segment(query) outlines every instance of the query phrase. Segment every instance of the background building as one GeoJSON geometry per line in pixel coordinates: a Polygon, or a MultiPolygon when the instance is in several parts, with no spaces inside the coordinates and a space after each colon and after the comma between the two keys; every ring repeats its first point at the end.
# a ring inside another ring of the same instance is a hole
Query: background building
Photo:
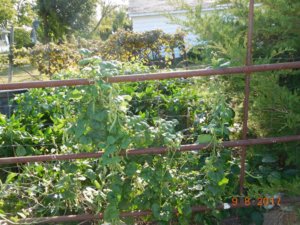
{"type": "MultiPolygon", "coordinates": [[[[129,0],[129,5],[128,12],[133,24],[133,31],[138,32],[143,32],[158,29],[162,29],[165,33],[174,34],[178,29],[182,28],[177,24],[172,23],[167,16],[169,14],[177,17],[183,19],[185,18],[185,10],[180,9],[177,5],[171,4],[169,0],[129,0]]],[[[186,46],[197,44],[197,39],[195,35],[189,33],[186,37],[186,46]]],[[[207,0],[203,2],[203,11],[210,11],[214,9],[210,7],[215,0],[207,0]]],[[[196,0],[185,0],[185,2],[191,6],[194,6],[200,2],[196,0]]]]}

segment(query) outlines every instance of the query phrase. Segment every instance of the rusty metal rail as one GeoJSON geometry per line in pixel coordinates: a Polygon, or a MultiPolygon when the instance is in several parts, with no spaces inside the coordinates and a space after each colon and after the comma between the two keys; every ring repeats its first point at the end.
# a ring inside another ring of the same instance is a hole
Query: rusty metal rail
{"type": "MultiPolygon", "coordinates": [[[[30,218],[22,219],[18,222],[21,224],[42,224],[49,223],[72,222],[77,222],[88,221],[99,220],[103,219],[103,215],[104,214],[100,213],[95,215],[90,214],[74,215],[56,216],[50,217],[30,218]]],[[[230,209],[240,208],[253,207],[257,206],[257,202],[258,201],[255,200],[251,201],[250,205],[246,205],[242,203],[241,203],[234,205],[230,203],[221,204],[216,207],[215,209],[219,210],[230,209]]],[[[151,210],[146,210],[144,211],[124,212],[120,213],[120,217],[122,218],[131,217],[141,217],[153,215],[151,210]]],[[[194,213],[198,212],[202,212],[212,210],[212,209],[205,206],[195,206],[190,210],[194,213]]],[[[286,198],[281,200],[282,204],[295,203],[296,203],[300,202],[300,197],[296,197],[292,198],[286,198]]],[[[173,212],[176,215],[178,212],[175,208],[173,212]]],[[[10,224],[14,224],[12,223],[7,223],[10,224]]],[[[1,219],[0,222],[2,222],[1,219]]]]}
{"type": "MultiPolygon", "coordinates": [[[[17,163],[19,164],[23,163],[36,162],[57,161],[66,160],[85,159],[90,158],[100,158],[105,153],[101,151],[100,152],[90,153],[63,154],[59,155],[44,155],[32,156],[14,157],[0,158],[0,165],[7,164],[13,164],[17,163]]],[[[237,147],[257,145],[267,144],[282,143],[296,141],[300,141],[300,135],[295,135],[293,136],[277,137],[254,139],[243,140],[231,141],[227,141],[219,144],[224,147],[237,147]]],[[[127,156],[137,155],[154,154],[164,154],[170,151],[167,147],[151,147],[153,148],[135,149],[125,151],[120,155],[127,156]]],[[[190,145],[184,145],[180,147],[177,151],[179,152],[196,151],[207,149],[210,147],[210,144],[200,144],[196,145],[192,144],[190,145]]]]}
{"type": "MultiPolygon", "coordinates": [[[[107,78],[106,81],[111,83],[132,82],[137,82],[153,80],[160,80],[178,78],[182,78],[201,77],[219,75],[232,75],[246,73],[264,72],[269,71],[277,70],[300,69],[300,61],[295,62],[291,62],[274,64],[267,64],[247,66],[225,68],[215,69],[206,69],[186,71],[182,71],[159,73],[146,74],[132,75],[126,75],[111,77],[107,78]]],[[[0,90],[8,90],[23,89],[38,88],[57,87],[70,86],[89,85],[94,84],[94,81],[86,79],[72,79],[68,80],[62,80],[40,81],[26,82],[18,83],[0,84],[0,90]]]]}
{"type": "MultiPolygon", "coordinates": [[[[248,126],[249,103],[250,91],[250,82],[251,76],[250,78],[251,73],[246,71],[245,78],[244,100],[243,105],[243,117],[242,138],[247,140],[248,126]]],[[[250,0],[249,5],[248,26],[247,48],[246,61],[246,66],[251,66],[252,64],[252,44],[253,40],[254,20],[254,0],[250,0]]],[[[245,169],[246,154],[247,146],[243,146],[241,150],[241,161],[240,163],[241,167],[239,180],[240,186],[240,194],[242,195],[244,191],[245,169]]]]}

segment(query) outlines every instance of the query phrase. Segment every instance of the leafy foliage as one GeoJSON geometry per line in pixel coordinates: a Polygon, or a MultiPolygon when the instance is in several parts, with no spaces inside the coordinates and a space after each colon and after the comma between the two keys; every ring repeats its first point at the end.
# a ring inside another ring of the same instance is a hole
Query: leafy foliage
{"type": "MultiPolygon", "coordinates": [[[[19,66],[26,65],[30,64],[30,50],[25,48],[15,49],[14,47],[13,54],[13,63],[15,66],[19,66]]],[[[0,54],[0,71],[6,69],[9,65],[9,59],[7,54],[0,54]]]]}
{"type": "Polygon", "coordinates": [[[9,61],[8,60],[8,55],[6,54],[0,54],[0,71],[1,71],[7,68],[8,66],[9,61]]]}
{"type": "Polygon", "coordinates": [[[1,2],[0,9],[0,24],[4,23],[13,18],[16,12],[15,11],[13,6],[13,2],[10,0],[4,0],[1,2]]]}
{"type": "Polygon", "coordinates": [[[30,60],[32,65],[37,67],[40,73],[49,75],[50,77],[54,74],[64,69],[69,69],[77,67],[77,63],[81,57],[79,53],[72,44],[57,45],[53,43],[49,43],[48,45],[39,45],[35,46],[31,52],[30,60]]]}
{"type": "Polygon", "coordinates": [[[15,66],[19,66],[26,65],[30,64],[30,50],[26,48],[22,47],[24,48],[16,49],[15,48],[13,52],[14,54],[14,58],[13,62],[15,66]]]}
{"type": "MultiPolygon", "coordinates": [[[[0,122],[1,148],[5,148],[5,155],[19,155],[53,153],[94,152],[101,149],[105,152],[101,158],[70,162],[38,163],[19,167],[19,171],[4,172],[1,181],[1,197],[0,212],[13,220],[24,217],[47,216],[76,213],[96,213],[104,210],[104,220],[116,224],[120,222],[119,213],[123,211],[152,209],[153,217],[148,219],[156,220],[161,224],[167,224],[177,216],[181,224],[191,224],[191,206],[201,204],[213,207],[231,196],[237,185],[237,161],[229,150],[217,147],[217,139],[228,137],[224,128],[231,123],[233,115],[226,102],[221,98],[215,99],[215,105],[208,109],[196,104],[190,109],[191,115],[197,115],[203,110],[210,111],[204,121],[198,127],[200,136],[196,139],[186,139],[187,143],[214,142],[215,146],[211,152],[199,152],[179,153],[175,151],[182,142],[182,129],[186,128],[185,121],[177,121],[176,118],[170,119],[172,111],[165,110],[159,117],[149,104],[149,114],[145,115],[146,108],[133,104],[140,94],[142,100],[144,91],[148,99],[153,97],[153,88],[158,84],[148,83],[151,93],[147,92],[144,84],[128,85],[109,84],[104,81],[107,76],[117,75],[128,69],[128,63],[124,69],[122,64],[114,61],[103,61],[97,56],[80,61],[81,74],[63,72],[54,78],[82,77],[97,80],[96,85],[71,88],[43,89],[33,90],[21,95],[16,99],[18,107],[14,116],[8,119],[3,118],[0,122]],[[135,156],[119,155],[131,151],[127,149],[166,145],[170,151],[165,155],[151,155],[135,156]],[[178,214],[174,214],[173,209],[178,209],[178,214]]],[[[161,87],[160,98],[168,100],[174,95],[181,100],[189,87],[197,83],[204,88],[203,80],[179,80],[166,84],[166,88],[161,87]]],[[[222,216],[216,212],[194,219],[198,221],[215,221],[222,216]]],[[[186,108],[200,94],[195,91],[191,95],[191,102],[185,102],[177,112],[186,112],[186,108]]],[[[144,66],[132,66],[131,73],[145,70],[144,66]]],[[[160,105],[153,105],[154,109],[159,109],[160,105]]],[[[173,105],[170,100],[163,103],[173,105]]],[[[134,222],[126,221],[127,225],[134,222]]]]}
{"type": "Polygon", "coordinates": [[[16,28],[14,33],[14,37],[15,47],[19,49],[19,48],[26,47],[24,48],[32,47],[33,45],[31,41],[30,34],[31,33],[21,28],[16,28]]]}
{"type": "MultiPolygon", "coordinates": [[[[154,58],[148,57],[151,52],[159,55],[163,46],[167,53],[166,64],[172,61],[172,48],[182,45],[182,34],[175,38],[158,31],[141,34],[121,31],[111,36],[105,43],[79,41],[88,49],[80,52],[88,57],[76,64],[80,56],[72,45],[50,45],[53,59],[45,57],[45,46],[39,47],[36,61],[41,65],[41,71],[53,74],[71,65],[76,65],[76,70],[71,72],[62,71],[51,78],[57,79],[84,78],[95,80],[95,85],[80,87],[32,90],[16,98],[17,109],[11,118],[0,117],[0,140],[1,156],[15,156],[54,153],[104,152],[103,157],[76,161],[27,164],[16,168],[0,168],[0,216],[17,222],[20,218],[32,217],[104,212],[104,221],[118,225],[123,218],[119,217],[121,211],[152,210],[153,215],[142,219],[167,224],[173,222],[181,224],[217,224],[219,220],[237,211],[231,210],[221,212],[217,210],[192,216],[191,209],[192,205],[206,205],[213,208],[219,203],[228,202],[237,194],[239,167],[239,157],[236,151],[222,148],[218,145],[219,141],[239,136],[239,129],[241,122],[241,107],[244,83],[242,78],[180,79],[158,82],[149,82],[126,84],[109,84],[105,82],[107,77],[115,75],[152,72],[157,68],[145,66],[154,58]],[[150,155],[130,156],[130,149],[166,146],[169,151],[163,155],[150,155]],[[179,144],[210,143],[211,148],[204,151],[177,153],[179,144]],[[98,55],[105,59],[118,59],[126,62],[104,61],[98,55]],[[58,66],[54,68],[48,66],[53,64],[58,66]],[[138,64],[131,61],[141,60],[138,64]]],[[[261,74],[252,74],[249,124],[251,137],[299,134],[299,87],[297,79],[299,71],[294,71],[268,72],[261,74]]],[[[245,52],[248,0],[221,1],[217,3],[233,3],[226,9],[209,14],[202,14],[200,5],[193,9],[183,5],[188,11],[188,19],[180,22],[206,41],[199,45],[202,63],[214,68],[243,64],[245,52]]],[[[279,192],[294,195],[299,194],[299,142],[249,148],[247,153],[245,193],[251,197],[274,196],[279,192]]],[[[255,19],[254,60],[257,64],[296,60],[299,55],[299,34],[296,30],[299,1],[266,0],[261,6],[255,8],[255,19]]],[[[236,213],[249,222],[262,223],[262,209],[241,210],[236,213]]],[[[133,220],[123,220],[127,224],[134,224],[133,220]]]]}
{"type": "Polygon", "coordinates": [[[174,48],[177,47],[183,51],[183,42],[184,33],[177,33],[173,35],[167,34],[160,30],[149,31],[142,33],[137,33],[129,31],[119,30],[119,31],[109,37],[109,38],[103,45],[101,49],[100,54],[104,59],[109,60],[118,60],[123,62],[130,61],[136,61],[140,60],[144,63],[148,64],[152,61],[160,60],[163,59],[162,63],[157,63],[158,65],[163,66],[171,65],[174,58],[174,48]],[[164,52],[165,56],[162,56],[162,49],[164,52]]]}
{"type": "Polygon", "coordinates": [[[104,19],[100,27],[100,36],[102,40],[107,40],[112,33],[117,32],[117,31],[122,29],[127,30],[132,30],[132,22],[129,17],[125,10],[121,8],[122,9],[116,9],[112,14],[112,15],[104,19]]]}
{"type": "Polygon", "coordinates": [[[44,36],[47,41],[56,41],[64,35],[71,31],[87,31],[87,26],[95,12],[96,4],[96,0],[76,0],[70,1],[60,0],[50,1],[38,0],[36,6],[38,14],[42,21],[42,25],[44,33],[44,36]]]}
{"type": "Polygon", "coordinates": [[[17,23],[19,26],[26,25],[28,26],[31,25],[34,20],[37,16],[35,9],[35,1],[28,1],[18,0],[14,0],[14,8],[16,9],[17,23]]]}
{"type": "MultiPolygon", "coordinates": [[[[243,65],[246,57],[247,30],[249,1],[230,0],[226,1],[216,1],[215,6],[230,3],[223,9],[208,13],[203,12],[201,4],[193,8],[185,4],[181,4],[187,11],[187,19],[181,20],[177,18],[173,19],[198,36],[199,41],[197,62],[213,68],[243,65]]],[[[284,70],[286,71],[267,72],[251,75],[251,89],[249,110],[249,137],[266,137],[291,135],[299,133],[299,105],[300,95],[299,70],[284,70]]],[[[299,1],[295,0],[287,1],[276,0],[268,1],[256,1],[259,5],[255,6],[253,49],[253,64],[275,63],[299,60],[300,49],[299,41],[300,35],[299,30],[295,29],[299,21],[299,1]]],[[[300,165],[297,155],[299,150],[299,143],[252,147],[247,153],[246,190],[245,194],[252,196],[258,196],[262,193],[274,194],[281,192],[295,194],[294,188],[289,189],[283,188],[295,185],[298,180],[300,165]]],[[[234,123],[241,124],[242,118],[242,109],[244,86],[244,80],[241,75],[221,78],[223,84],[218,87],[230,95],[230,103],[233,107],[236,114],[234,123]]],[[[248,211],[247,217],[243,211],[243,216],[247,221],[252,212],[248,211]]],[[[255,219],[259,217],[254,214],[255,219]]]]}
{"type": "Polygon", "coordinates": [[[166,34],[159,30],[147,32],[141,34],[129,31],[119,30],[118,32],[110,36],[108,40],[104,42],[93,40],[95,41],[80,39],[78,45],[84,49],[79,50],[75,44],[63,44],[57,45],[53,43],[45,45],[36,45],[31,52],[30,60],[33,66],[36,66],[40,72],[51,76],[63,69],[77,68],[77,64],[80,58],[81,58],[80,53],[87,56],[99,56],[105,60],[118,60],[123,62],[140,61],[144,64],[155,64],[161,66],[171,65],[174,58],[174,48],[177,47],[182,48],[183,40],[183,34],[180,33],[173,35],[166,34]],[[164,48],[165,55],[161,56],[162,50],[164,48]],[[162,61],[155,62],[155,60],[160,60],[162,61]]]}

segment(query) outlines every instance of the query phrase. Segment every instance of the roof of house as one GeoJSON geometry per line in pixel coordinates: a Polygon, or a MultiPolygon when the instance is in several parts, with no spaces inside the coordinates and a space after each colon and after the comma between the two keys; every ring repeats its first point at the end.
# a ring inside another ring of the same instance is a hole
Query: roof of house
{"type": "MultiPolygon", "coordinates": [[[[129,14],[145,14],[152,13],[167,12],[176,11],[180,10],[180,6],[176,5],[178,4],[171,3],[171,0],[129,0],[129,14]]],[[[184,0],[184,2],[191,6],[196,6],[199,2],[199,0],[184,0]]],[[[207,8],[215,1],[213,0],[204,0],[203,3],[203,8],[207,8]]]]}

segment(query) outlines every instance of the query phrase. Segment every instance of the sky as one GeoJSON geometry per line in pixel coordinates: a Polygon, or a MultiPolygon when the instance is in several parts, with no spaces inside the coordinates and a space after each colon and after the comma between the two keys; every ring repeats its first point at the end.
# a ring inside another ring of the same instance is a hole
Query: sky
{"type": "Polygon", "coordinates": [[[122,5],[128,4],[128,0],[106,0],[115,4],[124,4],[122,5]]]}
{"type": "MultiPolygon", "coordinates": [[[[108,2],[118,5],[128,5],[128,1],[130,0],[105,0],[108,2]]],[[[98,19],[100,19],[101,15],[100,8],[101,7],[97,6],[96,17],[98,19]]]]}

